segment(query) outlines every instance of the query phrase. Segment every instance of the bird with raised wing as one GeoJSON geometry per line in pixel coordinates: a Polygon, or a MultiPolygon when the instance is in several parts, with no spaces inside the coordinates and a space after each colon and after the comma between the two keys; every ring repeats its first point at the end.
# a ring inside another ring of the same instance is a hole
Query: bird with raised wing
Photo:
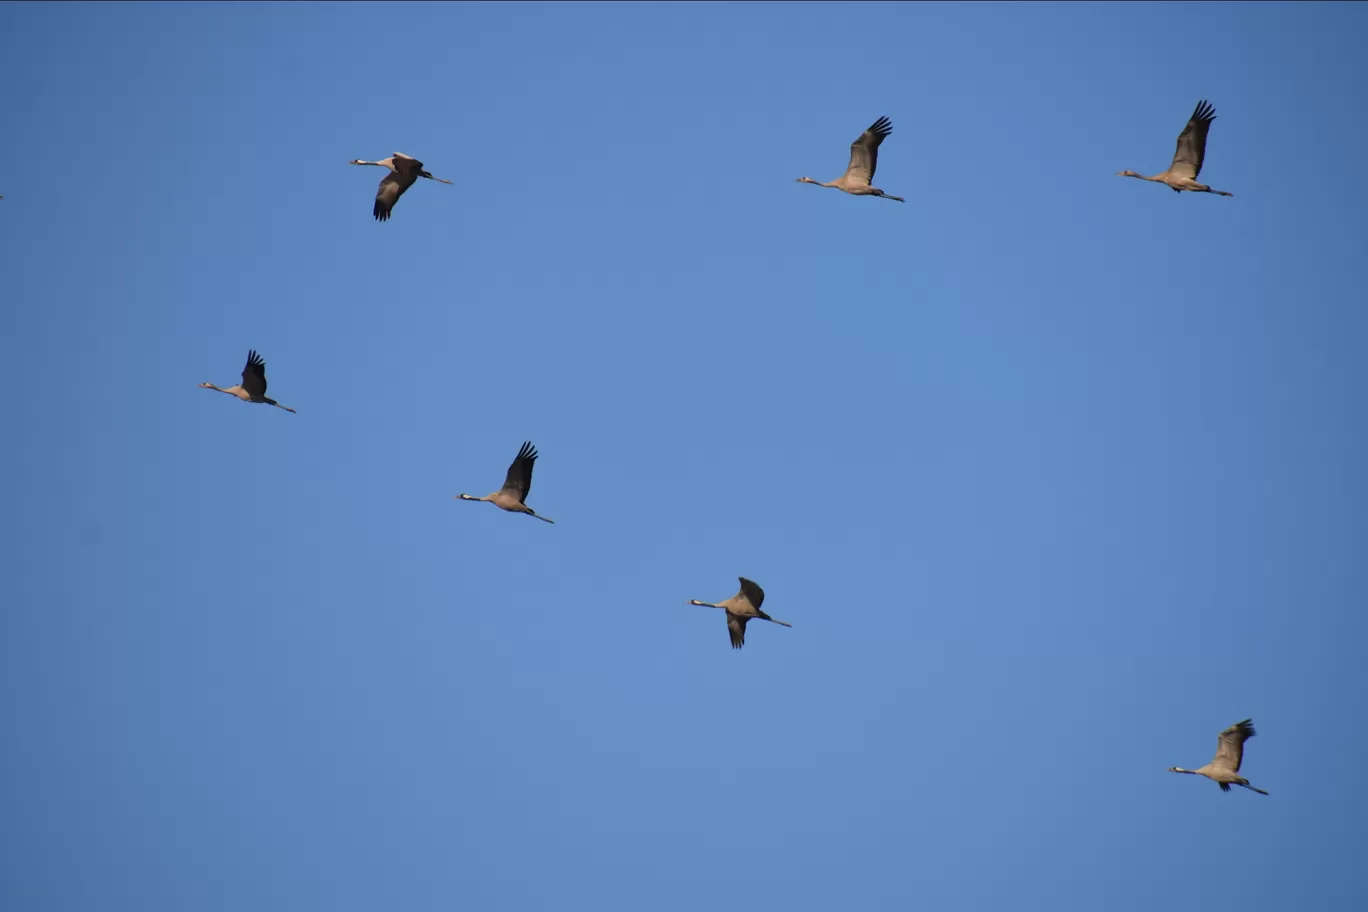
{"type": "Polygon", "coordinates": [[[713,608],[722,608],[725,612],[732,649],[741,649],[744,643],[745,628],[750,619],[760,619],[791,628],[791,623],[773,618],[761,610],[765,595],[760,586],[744,577],[739,577],[740,590],[735,596],[716,604],[691,599],[687,604],[713,608]]]}
{"type": "Polygon", "coordinates": [[[523,444],[518,454],[508,468],[504,485],[500,490],[482,497],[478,497],[463,493],[454,497],[461,500],[491,502],[505,511],[525,513],[549,523],[554,521],[538,514],[524,503],[530,491],[533,470],[538,453],[529,440],[523,444]]]}
{"type": "Polygon", "coordinates": [[[265,373],[265,362],[255,350],[249,350],[247,361],[242,373],[242,384],[227,388],[221,388],[209,382],[200,383],[200,387],[211,389],[229,394],[247,402],[265,404],[277,407],[292,413],[296,413],[295,409],[285,406],[266,396],[267,384],[265,373]]]}
{"type": "Polygon", "coordinates": [[[1203,99],[1197,105],[1192,115],[1178,138],[1175,154],[1168,169],[1160,174],[1146,176],[1130,170],[1117,172],[1118,176],[1125,176],[1165,184],[1175,191],[1205,192],[1230,197],[1232,193],[1213,189],[1196,181],[1202,168],[1206,149],[1207,138],[1211,123],[1215,118],[1214,108],[1203,99]]]}
{"type": "Polygon", "coordinates": [[[809,177],[800,177],[795,181],[840,189],[854,195],[868,195],[903,202],[903,198],[887,194],[882,190],[871,186],[876,171],[879,145],[892,131],[891,122],[886,116],[882,116],[851,144],[851,154],[847,170],[842,176],[830,182],[823,183],[809,177]]]}
{"type": "Polygon", "coordinates": [[[349,164],[379,166],[388,169],[389,173],[382,178],[378,188],[372,212],[376,221],[384,221],[389,219],[393,208],[402,194],[414,184],[419,177],[430,179],[446,184],[453,184],[450,180],[436,178],[424,169],[422,162],[402,153],[396,152],[391,157],[380,161],[351,160],[349,164]]]}
{"type": "Polygon", "coordinates": [[[1257,734],[1250,718],[1233,725],[1221,732],[1218,738],[1218,749],[1212,762],[1196,770],[1189,770],[1177,766],[1169,768],[1170,772],[1201,775],[1217,782],[1222,791],[1228,792],[1231,785],[1237,785],[1267,796],[1270,793],[1249,784],[1248,780],[1238,775],[1241,766],[1244,742],[1257,734]]]}

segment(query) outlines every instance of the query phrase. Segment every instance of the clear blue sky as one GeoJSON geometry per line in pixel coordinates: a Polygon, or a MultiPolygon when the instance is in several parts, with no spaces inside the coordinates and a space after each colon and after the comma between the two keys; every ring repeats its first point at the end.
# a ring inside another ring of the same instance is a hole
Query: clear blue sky
{"type": "Polygon", "coordinates": [[[7,357],[0,781],[0,908],[17,912],[709,910],[1360,910],[1368,906],[1365,770],[1368,313],[1363,292],[1368,7],[1361,4],[387,4],[6,5],[0,8],[0,236],[7,357]],[[1202,178],[1235,198],[1184,194],[1114,175],[1164,170],[1186,118],[1202,97],[1217,108],[1202,178]],[[794,184],[838,177],[859,132],[884,113],[894,121],[875,182],[907,206],[794,184]],[[1220,729],[1252,715],[1244,772],[1269,798],[1164,770],[1209,762],[1220,729]],[[530,503],[556,525],[451,498],[492,492],[524,439],[541,449],[530,503]],[[381,171],[345,163],[411,153],[455,187],[422,182],[378,225],[369,211],[381,171]],[[733,595],[738,574],[758,580],[787,629],[754,622],[735,653],[720,612],[685,604],[733,595]],[[297,416],[196,388],[236,383],[249,347],[266,357],[271,392],[297,416]]]}

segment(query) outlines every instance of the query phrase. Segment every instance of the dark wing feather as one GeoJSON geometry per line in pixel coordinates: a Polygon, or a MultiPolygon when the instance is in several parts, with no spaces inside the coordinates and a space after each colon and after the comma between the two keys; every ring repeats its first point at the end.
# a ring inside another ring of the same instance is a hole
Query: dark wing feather
{"type": "Polygon", "coordinates": [[[892,132],[891,122],[886,116],[882,116],[867,129],[851,146],[851,155],[846,175],[847,181],[867,186],[871,184],[877,167],[878,148],[886,136],[892,132]]]}
{"type": "Polygon", "coordinates": [[[267,382],[265,374],[265,362],[255,350],[249,350],[248,358],[242,373],[242,388],[254,398],[264,397],[267,387],[267,382]]]}
{"type": "Polygon", "coordinates": [[[761,587],[752,581],[740,576],[739,579],[741,588],[740,594],[746,598],[751,604],[758,611],[764,601],[765,595],[761,587]]]}
{"type": "Polygon", "coordinates": [[[1242,762],[1243,744],[1248,738],[1253,737],[1256,733],[1251,720],[1247,719],[1224,730],[1218,737],[1218,749],[1212,762],[1214,766],[1235,772],[1239,771],[1242,762]]]}
{"type": "Polygon", "coordinates": [[[508,469],[503,489],[514,493],[518,495],[519,502],[524,502],[530,491],[533,470],[535,461],[538,457],[538,453],[529,440],[523,444],[517,456],[508,469]]]}
{"type": "Polygon", "coordinates": [[[748,618],[736,616],[730,612],[726,612],[727,622],[731,644],[733,649],[741,649],[743,645],[745,629],[748,618]]]}
{"type": "Polygon", "coordinates": [[[397,172],[386,173],[379,185],[373,209],[374,218],[378,221],[384,221],[390,218],[392,209],[402,194],[417,181],[417,171],[400,165],[402,161],[396,161],[397,172]]]}
{"type": "Polygon", "coordinates": [[[1204,159],[1207,138],[1211,123],[1215,119],[1214,108],[1204,99],[1198,103],[1192,115],[1177,141],[1175,154],[1169,170],[1171,174],[1196,178],[1200,173],[1204,159]]]}

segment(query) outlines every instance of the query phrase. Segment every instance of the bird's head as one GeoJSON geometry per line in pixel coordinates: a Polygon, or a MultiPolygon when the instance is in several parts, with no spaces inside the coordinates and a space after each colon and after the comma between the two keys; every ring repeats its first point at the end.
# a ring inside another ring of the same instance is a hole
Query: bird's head
{"type": "Polygon", "coordinates": [[[201,388],[214,388],[214,385],[208,382],[203,382],[198,385],[201,388]]]}
{"type": "Polygon", "coordinates": [[[1179,773],[1184,773],[1189,771],[1179,767],[1175,766],[1173,767],[1169,767],[1167,771],[1179,773]]]}
{"type": "Polygon", "coordinates": [[[1115,173],[1117,176],[1140,177],[1139,173],[1129,170],[1123,170],[1115,173]]]}
{"type": "Polygon", "coordinates": [[[369,163],[365,161],[358,159],[353,159],[348,162],[349,164],[358,165],[364,165],[369,163]]]}
{"type": "Polygon", "coordinates": [[[796,182],[819,183],[811,178],[806,176],[802,177],[795,179],[796,182]]]}

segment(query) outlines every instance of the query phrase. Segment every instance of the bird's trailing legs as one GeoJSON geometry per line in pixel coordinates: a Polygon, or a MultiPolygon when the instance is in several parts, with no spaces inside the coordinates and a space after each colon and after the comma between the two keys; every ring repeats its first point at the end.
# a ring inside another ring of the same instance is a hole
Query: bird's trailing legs
{"type": "MultiPolygon", "coordinates": [[[[1228,197],[1233,197],[1233,193],[1217,190],[1205,185],[1201,184],[1194,180],[1189,179],[1183,183],[1182,189],[1192,192],[1205,192],[1228,197]]],[[[1177,190],[1180,188],[1174,187],[1170,188],[1177,190]]]]}
{"type": "Polygon", "coordinates": [[[1147,176],[1131,170],[1116,171],[1116,176],[1124,176],[1164,184],[1175,192],[1181,192],[1185,190],[1191,192],[1206,192],[1229,197],[1233,197],[1233,193],[1217,190],[1201,184],[1192,179],[1185,178],[1176,181],[1180,186],[1175,186],[1167,177],[1167,172],[1151,176],[1147,176]]]}

